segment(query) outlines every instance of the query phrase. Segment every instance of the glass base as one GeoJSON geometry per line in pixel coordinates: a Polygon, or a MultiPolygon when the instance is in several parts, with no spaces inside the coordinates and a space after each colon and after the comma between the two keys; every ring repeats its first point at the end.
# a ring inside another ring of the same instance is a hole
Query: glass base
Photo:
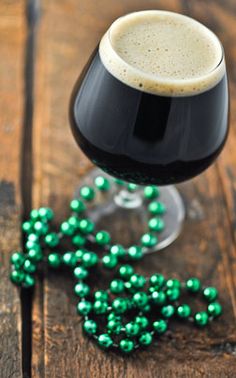
{"type": "MultiPolygon", "coordinates": [[[[106,192],[98,191],[96,198],[92,203],[88,203],[87,215],[96,225],[96,230],[105,230],[109,232],[112,240],[112,244],[121,244],[125,247],[140,244],[141,236],[145,233],[150,232],[148,225],[148,221],[152,218],[156,216],[164,221],[165,226],[163,230],[154,233],[158,239],[158,243],[153,247],[144,248],[144,254],[161,250],[171,244],[177,238],[181,231],[185,215],[185,210],[183,202],[179,193],[175,187],[171,186],[159,187],[160,193],[156,201],[161,202],[165,205],[166,209],[165,213],[161,215],[152,215],[148,210],[148,206],[151,201],[143,197],[143,187],[138,185],[135,191],[128,191],[120,185],[115,183],[114,178],[97,168],[95,168],[82,178],[80,186],[87,185],[94,186],[94,179],[98,176],[107,177],[112,184],[110,190],[106,192]]],[[[76,199],[79,195],[79,188],[74,195],[76,199]]]]}

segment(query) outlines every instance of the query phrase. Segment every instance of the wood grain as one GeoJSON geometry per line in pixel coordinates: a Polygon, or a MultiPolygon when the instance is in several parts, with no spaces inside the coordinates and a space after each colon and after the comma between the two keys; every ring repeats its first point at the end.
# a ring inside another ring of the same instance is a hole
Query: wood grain
{"type": "Polygon", "coordinates": [[[12,250],[19,248],[21,239],[20,225],[21,203],[20,189],[21,143],[21,138],[23,123],[24,89],[23,73],[24,65],[25,30],[24,1],[7,1],[3,0],[0,4],[0,54],[1,58],[0,73],[0,164],[0,275],[1,279],[0,292],[0,331],[1,335],[0,352],[0,376],[4,378],[11,377],[13,378],[22,377],[21,344],[21,308],[19,294],[16,289],[9,281],[9,260],[12,250]]]}
{"type": "MultiPolygon", "coordinates": [[[[205,284],[216,285],[220,291],[220,298],[224,307],[224,316],[206,329],[200,331],[187,326],[175,324],[170,332],[147,351],[125,358],[111,353],[107,354],[101,351],[82,335],[79,318],[75,313],[75,301],[72,294],[72,283],[68,277],[50,273],[39,286],[35,294],[33,309],[33,348],[32,373],[34,377],[137,377],[234,377],[236,368],[235,295],[235,279],[233,275],[235,264],[235,245],[232,232],[234,203],[232,193],[232,179],[227,178],[227,164],[232,170],[235,163],[233,151],[234,135],[232,130],[229,142],[222,157],[219,162],[195,180],[180,186],[187,208],[187,217],[184,230],[177,242],[161,253],[145,258],[139,268],[140,272],[148,274],[158,271],[183,279],[193,275],[199,276],[205,284]]],[[[42,0],[41,5],[41,18],[38,31],[35,79],[34,150],[33,160],[34,166],[33,206],[46,205],[52,206],[57,213],[58,221],[68,213],[68,203],[81,177],[91,166],[76,145],[69,129],[68,118],[68,104],[71,90],[90,53],[112,20],[119,16],[132,10],[158,8],[168,9],[191,15],[210,26],[213,30],[220,33],[226,48],[226,53],[236,59],[232,40],[232,2],[190,1],[150,1],[104,0],[103,2],[67,0],[56,2],[52,0],[42,0]],[[231,6],[227,10],[226,2],[231,6]]],[[[231,106],[235,106],[235,89],[233,86],[231,106]]],[[[234,65],[230,63],[230,74],[234,77],[234,65]]],[[[234,117],[231,122],[233,131],[235,127],[234,117]]]]}

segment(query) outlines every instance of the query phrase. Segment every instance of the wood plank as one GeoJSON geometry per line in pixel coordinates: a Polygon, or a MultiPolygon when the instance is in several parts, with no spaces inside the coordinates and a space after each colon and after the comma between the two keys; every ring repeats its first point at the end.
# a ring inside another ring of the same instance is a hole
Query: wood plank
{"type": "MultiPolygon", "coordinates": [[[[235,287],[232,276],[232,265],[235,261],[235,254],[225,200],[217,167],[213,166],[207,172],[191,182],[180,186],[187,208],[187,218],[184,231],[178,241],[162,253],[145,258],[140,267],[140,272],[148,274],[157,271],[184,279],[192,275],[198,275],[205,284],[216,285],[220,290],[220,298],[224,307],[224,316],[206,329],[200,331],[191,327],[175,324],[174,328],[159,342],[148,350],[128,358],[102,352],[81,334],[80,319],[75,313],[75,301],[72,297],[72,281],[66,276],[50,273],[36,295],[33,310],[33,322],[36,326],[33,330],[33,376],[48,377],[172,377],[234,376],[236,367],[235,356],[236,345],[235,318],[233,310],[235,287]]],[[[38,32],[38,44],[35,91],[34,140],[34,177],[33,198],[34,206],[49,205],[55,209],[58,221],[68,213],[68,203],[80,178],[91,165],[76,146],[69,129],[68,118],[68,103],[71,89],[88,56],[111,21],[120,15],[132,10],[157,8],[156,1],[126,1],[104,0],[102,4],[89,0],[85,2],[73,0],[57,2],[44,0],[41,5],[42,9],[41,21],[38,32]]],[[[194,12],[187,1],[158,1],[158,8],[173,10],[185,13],[194,12]]],[[[207,11],[200,13],[198,18],[207,22],[207,11]]],[[[221,28],[227,28],[228,24],[223,24],[221,28]]]]}
{"type": "Polygon", "coordinates": [[[24,83],[23,78],[25,43],[26,34],[25,15],[25,6],[24,1],[7,1],[3,0],[0,4],[0,54],[1,58],[0,73],[0,138],[1,142],[0,153],[0,263],[0,275],[1,279],[0,292],[1,301],[0,310],[0,332],[1,336],[0,351],[0,355],[1,377],[22,377],[21,344],[21,307],[19,293],[15,287],[9,282],[9,259],[12,251],[19,248],[21,240],[20,222],[21,212],[20,176],[21,152],[21,138],[23,122],[24,94],[24,83]]]}

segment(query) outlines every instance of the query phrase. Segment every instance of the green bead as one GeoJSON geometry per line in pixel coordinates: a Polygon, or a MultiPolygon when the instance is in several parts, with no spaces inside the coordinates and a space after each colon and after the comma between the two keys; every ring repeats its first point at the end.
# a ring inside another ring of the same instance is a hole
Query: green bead
{"type": "Polygon", "coordinates": [[[156,333],[161,334],[165,333],[167,329],[167,322],[165,320],[161,319],[159,320],[157,320],[153,322],[153,329],[154,329],[156,333]]]}
{"type": "Polygon", "coordinates": [[[32,249],[28,251],[28,258],[33,262],[37,262],[42,261],[43,257],[43,254],[41,250],[38,250],[32,249]]]}
{"type": "Polygon", "coordinates": [[[33,228],[33,226],[32,222],[28,221],[25,221],[22,225],[22,229],[25,233],[30,234],[28,233],[32,232],[33,228]]]}
{"type": "Polygon", "coordinates": [[[25,243],[27,244],[25,245],[27,250],[35,249],[33,250],[37,251],[41,251],[41,249],[40,245],[36,242],[29,240],[25,243]]]}
{"type": "Polygon", "coordinates": [[[108,334],[100,334],[98,338],[98,342],[99,346],[100,346],[104,348],[108,348],[112,346],[113,345],[113,341],[112,340],[108,334]]]}
{"type": "Polygon", "coordinates": [[[48,231],[49,228],[47,223],[41,221],[37,221],[36,223],[35,221],[34,227],[35,233],[39,235],[45,235],[48,231]]]}
{"type": "Polygon", "coordinates": [[[201,286],[200,280],[197,278],[194,277],[189,279],[186,282],[186,286],[187,290],[193,293],[197,293],[200,290],[201,286]]]}
{"type": "Polygon", "coordinates": [[[123,186],[125,185],[125,181],[121,180],[122,179],[113,178],[114,182],[118,185],[123,186]]]}
{"type": "Polygon", "coordinates": [[[39,219],[39,215],[38,210],[34,209],[30,212],[30,219],[34,221],[37,221],[35,220],[39,219]]]}
{"type": "Polygon", "coordinates": [[[218,296],[218,290],[216,288],[212,287],[208,287],[203,290],[203,295],[205,299],[209,302],[214,301],[218,296]]]}
{"type": "Polygon", "coordinates": [[[107,317],[108,321],[113,320],[115,320],[119,322],[121,321],[121,317],[115,313],[114,312],[110,312],[108,316],[107,317]]]}
{"type": "Polygon", "coordinates": [[[88,273],[87,269],[83,268],[85,267],[79,266],[75,268],[74,271],[74,277],[78,279],[79,280],[83,280],[88,277],[88,273]]]}
{"type": "Polygon", "coordinates": [[[78,228],[79,224],[79,220],[77,216],[72,216],[68,218],[67,221],[69,224],[71,226],[75,228],[78,228]]]}
{"type": "Polygon", "coordinates": [[[137,323],[139,325],[140,329],[144,329],[148,326],[149,322],[147,318],[144,316],[137,316],[135,319],[135,323],[137,323]]]}
{"type": "Polygon", "coordinates": [[[186,304],[181,304],[183,305],[178,306],[177,311],[177,315],[181,318],[188,318],[191,314],[191,310],[190,306],[186,304]]]}
{"type": "Polygon", "coordinates": [[[75,255],[76,255],[78,261],[82,260],[82,258],[84,254],[84,253],[88,252],[84,249],[79,249],[75,251],[75,255]]]}
{"type": "Polygon", "coordinates": [[[86,210],[86,206],[85,205],[82,201],[78,199],[75,199],[70,202],[70,206],[71,210],[79,214],[80,213],[86,210]]]}
{"type": "Polygon", "coordinates": [[[127,280],[131,277],[134,272],[134,270],[132,266],[130,265],[122,265],[119,270],[119,273],[122,279],[127,280]]]}
{"type": "Polygon", "coordinates": [[[116,256],[119,260],[119,258],[123,258],[126,254],[126,252],[122,245],[117,245],[119,244],[111,246],[110,250],[110,254],[116,256]]]}
{"type": "Polygon", "coordinates": [[[90,268],[94,266],[98,263],[98,257],[96,253],[92,252],[85,252],[82,257],[82,263],[86,268],[90,268]]]}
{"type": "Polygon", "coordinates": [[[75,227],[70,224],[66,221],[62,223],[60,228],[61,232],[63,235],[72,236],[75,230],[75,227]]]}
{"type": "Polygon", "coordinates": [[[108,295],[107,291],[103,290],[97,290],[99,291],[95,291],[94,296],[94,297],[96,300],[107,301],[108,299],[108,295]]]}
{"type": "Polygon", "coordinates": [[[138,292],[133,295],[133,301],[136,306],[140,308],[142,308],[146,306],[148,302],[148,297],[146,293],[144,292],[138,292]]]}
{"type": "Polygon", "coordinates": [[[219,316],[222,312],[222,305],[221,307],[220,303],[216,302],[213,302],[208,305],[208,314],[213,317],[215,318],[215,317],[219,316]]]}
{"type": "Polygon", "coordinates": [[[108,304],[107,302],[99,300],[96,300],[94,303],[93,308],[95,313],[98,314],[105,314],[107,312],[108,304]]]}
{"type": "Polygon", "coordinates": [[[28,235],[27,240],[28,241],[32,242],[37,244],[39,241],[39,236],[33,233],[32,233],[28,235]]]}
{"type": "Polygon", "coordinates": [[[151,218],[148,223],[149,229],[152,231],[160,232],[161,231],[164,229],[165,224],[163,220],[159,218],[151,218]]]}
{"type": "Polygon", "coordinates": [[[23,266],[26,256],[23,253],[19,252],[14,252],[11,257],[10,262],[11,260],[11,264],[13,264],[16,269],[18,269],[23,266]]]}
{"type": "Polygon", "coordinates": [[[79,224],[79,228],[82,233],[87,234],[92,233],[94,231],[94,227],[95,227],[93,222],[91,220],[87,219],[83,219],[81,220],[80,220],[79,224]]]}
{"type": "Polygon", "coordinates": [[[139,340],[140,345],[147,346],[151,344],[152,342],[152,338],[153,340],[152,334],[149,332],[143,332],[140,336],[138,340],[139,340]]]}
{"type": "Polygon", "coordinates": [[[110,287],[110,291],[114,294],[118,294],[123,292],[125,288],[124,283],[122,280],[116,279],[112,281],[111,280],[110,287]]]}
{"type": "Polygon", "coordinates": [[[151,214],[156,215],[161,215],[165,213],[166,212],[166,208],[164,204],[160,202],[154,201],[150,203],[148,207],[148,210],[151,214]]]}
{"type": "Polygon", "coordinates": [[[95,185],[99,190],[104,191],[108,191],[110,188],[110,183],[108,179],[102,176],[97,176],[94,181],[95,185]]]}
{"type": "Polygon", "coordinates": [[[97,328],[97,323],[93,320],[89,319],[85,321],[83,325],[83,328],[85,332],[91,335],[96,334],[97,328]]]}
{"type": "Polygon", "coordinates": [[[165,305],[167,306],[163,306],[161,310],[161,314],[164,316],[162,317],[169,318],[174,315],[175,309],[172,305],[165,305]]]}
{"type": "Polygon", "coordinates": [[[165,279],[163,275],[159,274],[153,274],[150,278],[150,286],[157,288],[161,288],[164,284],[165,283],[165,279]]]}
{"type": "Polygon", "coordinates": [[[150,233],[145,233],[141,238],[141,242],[144,247],[153,247],[157,244],[158,240],[158,238],[154,235],[150,233]]]}
{"type": "Polygon", "coordinates": [[[127,309],[127,301],[123,298],[117,298],[113,301],[112,306],[113,311],[117,314],[121,314],[124,313],[127,309]]]}
{"type": "Polygon", "coordinates": [[[164,304],[166,300],[166,296],[164,292],[162,291],[155,291],[151,294],[151,298],[154,304],[158,305],[162,305],[164,304]]]}
{"type": "Polygon", "coordinates": [[[138,324],[136,323],[134,323],[130,322],[125,325],[125,330],[126,334],[128,337],[132,337],[138,335],[139,331],[140,333],[140,328],[138,324]]]}
{"type": "Polygon", "coordinates": [[[50,233],[46,235],[44,240],[45,240],[46,245],[53,248],[54,247],[55,247],[59,244],[59,240],[60,240],[58,235],[57,234],[53,232],[54,233],[50,233]]]}
{"type": "Polygon", "coordinates": [[[62,255],[62,260],[65,265],[73,268],[74,267],[76,266],[77,262],[77,258],[74,252],[69,252],[71,251],[64,253],[63,257],[62,255]]]}
{"type": "Polygon", "coordinates": [[[74,290],[76,295],[82,298],[87,296],[88,294],[89,296],[90,290],[90,289],[88,285],[82,282],[80,282],[76,284],[74,290]]]}
{"type": "Polygon", "coordinates": [[[52,209],[44,207],[43,207],[38,210],[38,214],[41,219],[44,219],[49,221],[53,219],[54,217],[54,213],[52,209]]]}
{"type": "Polygon", "coordinates": [[[197,312],[194,317],[195,322],[197,325],[202,327],[208,324],[208,314],[206,312],[202,311],[203,312],[197,312]]]}
{"type": "Polygon", "coordinates": [[[80,194],[83,199],[87,201],[89,201],[93,200],[95,196],[95,192],[93,188],[89,186],[84,186],[80,188],[80,194]]]}
{"type": "Polygon", "coordinates": [[[115,257],[117,256],[111,255],[105,255],[105,257],[104,255],[102,259],[103,265],[104,267],[108,269],[112,269],[117,266],[118,262],[117,258],[115,257]]]}
{"type": "Polygon", "coordinates": [[[13,270],[10,275],[10,278],[13,283],[17,285],[20,285],[23,281],[25,276],[24,272],[17,270],[13,270]]]}
{"type": "Polygon", "coordinates": [[[159,189],[155,186],[146,186],[144,189],[144,197],[148,199],[155,199],[158,195],[159,197],[159,189]]]}
{"type": "Polygon", "coordinates": [[[131,246],[128,250],[128,256],[133,260],[140,260],[143,256],[143,252],[141,247],[139,246],[131,246]]]}
{"type": "Polygon", "coordinates": [[[177,301],[175,300],[179,299],[180,295],[180,291],[179,289],[174,287],[175,288],[169,289],[166,291],[166,295],[170,302],[171,301],[177,301]]]}
{"type": "Polygon", "coordinates": [[[83,315],[83,316],[87,315],[91,312],[92,308],[92,306],[91,302],[84,300],[82,301],[80,301],[77,305],[77,310],[78,314],[83,315]]]}
{"type": "Polygon", "coordinates": [[[109,319],[107,326],[108,332],[116,334],[120,334],[122,327],[121,323],[115,319],[111,319],[110,321],[109,319]]]}
{"type": "Polygon", "coordinates": [[[51,268],[55,268],[55,269],[60,267],[61,263],[61,256],[57,253],[50,253],[48,256],[48,264],[51,268]]]}
{"type": "Polygon", "coordinates": [[[75,235],[72,239],[72,242],[75,246],[80,247],[84,245],[86,241],[86,240],[83,236],[78,234],[79,235],[75,235]]]}
{"type": "Polygon", "coordinates": [[[127,187],[128,191],[133,192],[137,190],[138,189],[138,185],[133,183],[128,183],[127,187]]]}
{"type": "Polygon", "coordinates": [[[36,266],[31,260],[27,259],[26,259],[23,266],[25,272],[30,273],[34,273],[36,270],[36,266]]]}
{"type": "Polygon", "coordinates": [[[166,286],[168,289],[172,289],[175,288],[180,289],[181,285],[179,280],[177,279],[168,279],[166,282],[166,286]]]}
{"type": "Polygon", "coordinates": [[[131,283],[132,287],[139,289],[139,288],[143,288],[146,282],[146,280],[144,276],[138,274],[134,274],[130,277],[130,281],[129,282],[131,283]]]}
{"type": "Polygon", "coordinates": [[[29,274],[26,274],[24,278],[23,285],[25,288],[29,288],[34,286],[35,284],[35,278],[29,274]]]}
{"type": "Polygon", "coordinates": [[[134,347],[134,342],[132,340],[126,339],[122,339],[119,344],[119,346],[122,352],[128,353],[133,351],[134,347]]]}
{"type": "Polygon", "coordinates": [[[105,245],[109,243],[111,238],[110,239],[110,234],[108,232],[104,231],[101,231],[97,232],[97,233],[95,237],[95,241],[96,239],[97,244],[101,245],[105,245]]]}

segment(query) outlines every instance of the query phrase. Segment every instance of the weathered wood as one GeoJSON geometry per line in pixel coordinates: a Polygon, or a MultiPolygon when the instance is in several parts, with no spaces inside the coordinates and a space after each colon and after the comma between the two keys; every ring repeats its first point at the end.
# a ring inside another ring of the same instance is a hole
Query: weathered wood
{"type": "Polygon", "coordinates": [[[22,377],[21,346],[21,308],[19,294],[17,290],[9,281],[9,260],[11,252],[19,247],[21,239],[20,224],[21,203],[20,196],[20,190],[21,138],[23,123],[24,95],[24,83],[23,78],[25,41],[26,33],[24,10],[25,5],[23,1],[12,1],[10,2],[5,0],[0,2],[0,52],[1,60],[0,83],[0,159],[0,273],[1,280],[0,291],[1,304],[0,307],[0,333],[1,337],[0,350],[0,376],[5,378],[8,377],[22,377]]]}
{"type": "MultiPolygon", "coordinates": [[[[232,268],[235,263],[235,246],[232,241],[230,218],[228,213],[232,207],[226,207],[224,193],[222,189],[222,174],[219,175],[217,166],[213,166],[207,172],[191,182],[180,186],[187,208],[187,218],[184,230],[178,241],[166,250],[150,257],[146,257],[140,265],[139,271],[148,274],[158,271],[181,278],[197,275],[207,284],[216,285],[220,291],[220,297],[224,307],[224,316],[204,330],[200,330],[178,324],[159,342],[148,350],[128,358],[102,352],[81,334],[80,318],[75,314],[75,301],[72,294],[72,283],[68,277],[50,273],[36,293],[33,309],[33,377],[39,377],[222,377],[234,377],[236,365],[235,359],[236,343],[235,318],[233,308],[235,297],[235,285],[232,268]]],[[[69,128],[68,117],[68,103],[72,86],[92,50],[111,21],[120,15],[132,10],[157,8],[156,1],[128,1],[104,0],[103,2],[67,0],[58,2],[45,0],[41,2],[42,12],[38,33],[38,46],[35,75],[34,158],[34,173],[33,200],[34,206],[45,205],[52,206],[56,211],[58,221],[68,212],[68,203],[81,176],[91,165],[75,144],[69,128]]],[[[173,10],[195,16],[210,26],[216,31],[225,29],[227,53],[232,53],[230,25],[220,15],[216,24],[211,21],[212,15],[208,8],[214,3],[199,1],[199,6],[195,7],[191,1],[175,1],[158,1],[158,8],[173,10]]],[[[225,3],[218,1],[216,6],[225,8],[225,3]]],[[[221,159],[219,163],[220,170],[224,171],[221,159]]]]}

